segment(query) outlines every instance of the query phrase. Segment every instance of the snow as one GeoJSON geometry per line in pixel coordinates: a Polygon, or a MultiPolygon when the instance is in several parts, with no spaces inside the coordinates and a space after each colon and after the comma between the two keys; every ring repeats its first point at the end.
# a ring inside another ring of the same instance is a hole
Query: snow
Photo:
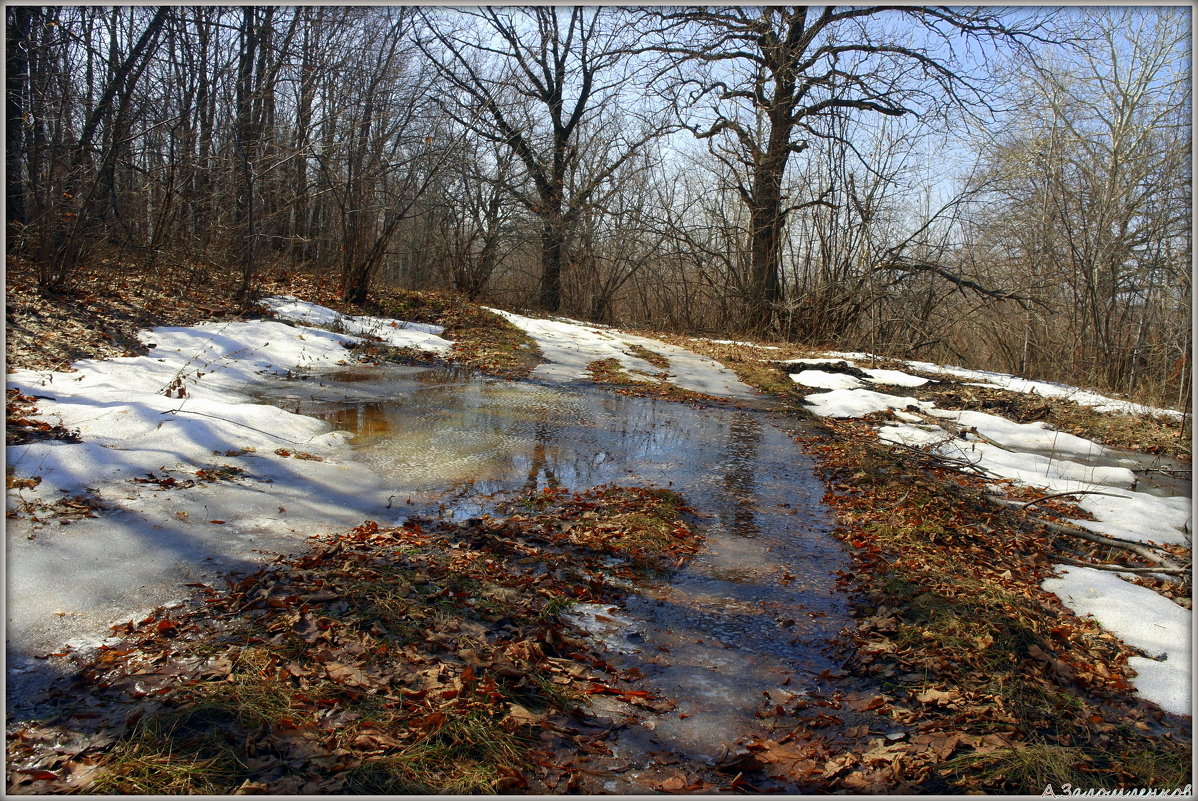
{"type": "Polygon", "coordinates": [[[827,389],[854,389],[863,387],[863,381],[853,376],[845,374],[809,369],[790,375],[791,379],[798,384],[809,387],[827,389]]]}
{"type": "Polygon", "coordinates": [[[911,375],[902,371],[887,369],[864,368],[863,370],[874,383],[905,387],[918,387],[929,383],[930,379],[911,375]]]}
{"type": "Polygon", "coordinates": [[[327,370],[345,363],[356,337],[272,321],[248,321],[142,331],[142,340],[155,345],[148,356],[79,361],[72,373],[20,370],[8,375],[8,385],[36,397],[42,419],[79,431],[84,442],[41,441],[7,447],[7,463],[17,477],[39,476],[40,485],[8,493],[9,508],[23,501],[52,503],[65,495],[87,494],[105,504],[98,517],[45,527],[27,515],[8,520],[8,638],[10,653],[18,655],[56,650],[66,639],[100,640],[110,625],[180,597],[185,582],[211,579],[221,571],[253,569],[272,554],[299,550],[307,535],[338,530],[384,515],[387,497],[397,489],[383,486],[368,467],[352,459],[345,432],[331,432],[324,422],[251,401],[252,388],[296,372],[327,370]],[[171,489],[131,480],[150,475],[195,485],[171,489]],[[197,470],[231,467],[232,479],[204,482],[197,470]],[[310,460],[276,453],[277,449],[320,457],[310,460]]]}
{"type": "Polygon", "coordinates": [[[1109,494],[1084,496],[1078,500],[1078,505],[1095,517],[1097,521],[1073,520],[1074,524],[1100,534],[1145,542],[1190,546],[1190,526],[1192,518],[1192,499],[1183,496],[1161,497],[1146,493],[1129,490],[1112,490],[1109,494]]]}
{"type": "MultiPolygon", "coordinates": [[[[315,419],[253,401],[254,389],[297,373],[330,370],[345,363],[356,336],[274,321],[245,321],[162,328],[141,332],[151,355],[77,362],[72,373],[20,370],[8,375],[8,385],[37,397],[42,419],[80,431],[83,443],[42,441],[7,447],[7,462],[16,477],[38,476],[39,486],[9,492],[9,508],[83,493],[104,503],[98,517],[50,527],[24,514],[7,521],[8,643],[12,663],[60,648],[63,642],[96,643],[108,633],[107,626],[182,597],[184,582],[210,581],[221,572],[254,570],[273,554],[299,551],[308,536],[345,528],[368,518],[392,521],[387,498],[405,489],[386,485],[350,452],[346,435],[315,419]],[[172,489],[131,480],[151,475],[194,485],[172,489]],[[202,482],[197,470],[229,467],[230,479],[202,482]],[[319,459],[295,459],[299,451],[319,459]]],[[[1097,443],[1037,424],[1019,424],[991,414],[938,410],[932,403],[863,388],[852,376],[805,368],[794,380],[844,384],[805,398],[816,414],[851,418],[890,408],[903,424],[880,426],[879,437],[965,459],[987,472],[1055,492],[1100,488],[1106,494],[1081,496],[1077,503],[1098,520],[1073,522],[1090,530],[1122,538],[1189,545],[1190,498],[1160,498],[1131,489],[1135,475],[1124,468],[1088,465],[1105,451],[1097,443]],[[957,437],[925,418],[950,420],[998,444],[957,437]]],[[[1150,590],[1130,584],[1113,573],[1063,566],[1060,577],[1043,583],[1080,614],[1093,614],[1100,624],[1158,659],[1135,658],[1137,691],[1172,712],[1190,713],[1189,612],[1150,590]]],[[[717,362],[657,340],[562,319],[542,320],[495,310],[535,339],[547,361],[533,375],[549,381],[578,381],[591,361],[614,357],[628,370],[710,395],[749,399],[758,395],[717,362]],[[667,357],[671,366],[663,371],[630,352],[638,344],[667,357]]],[[[389,344],[444,352],[452,346],[439,327],[348,315],[291,297],[274,297],[263,304],[282,319],[378,337],[389,344]]],[[[1124,409],[1129,405],[1060,385],[912,362],[911,368],[976,378],[1017,391],[1056,392],[1099,408],[1124,409]]],[[[625,623],[609,610],[580,606],[576,623],[613,637],[625,623]]],[[[867,370],[871,381],[906,387],[918,378],[900,371],[867,370]]],[[[828,358],[790,361],[801,365],[829,365],[828,358]]],[[[833,359],[868,358],[868,354],[831,354],[833,359]]]]}
{"type": "Polygon", "coordinates": [[[740,341],[703,338],[689,338],[690,341],[701,342],[709,342],[714,344],[731,345],[735,345],[755,348],[765,350],[782,350],[777,346],[762,345],[757,343],[740,341]]]}
{"type": "Polygon", "coordinates": [[[976,428],[978,433],[1006,448],[1027,451],[1036,451],[1085,458],[1099,457],[1108,452],[1103,446],[1091,440],[1053,429],[1043,422],[1020,424],[996,415],[975,411],[948,410],[934,409],[929,414],[949,420],[964,428],[976,428]]]}
{"type": "Polygon", "coordinates": [[[451,349],[453,343],[437,335],[444,333],[444,326],[409,322],[377,317],[344,315],[332,309],[299,299],[293,296],[273,296],[264,298],[259,303],[269,309],[277,318],[307,325],[336,329],[349,334],[374,337],[394,347],[410,347],[432,352],[445,353],[451,349]]]}
{"type": "Polygon", "coordinates": [[[918,448],[941,445],[952,438],[951,434],[936,426],[913,424],[911,425],[886,425],[879,427],[878,432],[879,438],[884,441],[918,448]]]}
{"type": "Polygon", "coordinates": [[[533,377],[560,382],[576,381],[585,377],[588,363],[609,358],[616,359],[627,371],[641,373],[646,380],[667,381],[685,389],[719,397],[749,400],[757,398],[758,393],[738,379],[735,373],[714,360],[667,343],[605,327],[599,327],[559,318],[551,319],[532,318],[496,309],[489,309],[523,330],[534,339],[546,361],[533,370],[533,377]],[[660,369],[630,352],[630,345],[639,345],[668,358],[670,366],[667,370],[660,369]]]}
{"type": "Polygon", "coordinates": [[[1056,594],[1078,615],[1094,617],[1097,622],[1129,645],[1145,652],[1149,656],[1129,658],[1129,664],[1138,674],[1131,680],[1140,695],[1174,714],[1191,715],[1191,612],[1150,589],[1129,582],[1114,573],[1083,567],[1056,565],[1061,577],[1045,579],[1043,588],[1056,594]]]}
{"type": "Polygon", "coordinates": [[[1185,416],[1179,411],[1150,406],[1114,398],[1066,384],[1025,379],[1003,373],[937,365],[931,362],[907,361],[907,365],[912,369],[942,374],[978,382],[984,386],[994,386],[1014,392],[1069,399],[1081,405],[1088,406],[1102,412],[1158,416],[1180,420],[1185,416]]]}
{"type": "MultiPolygon", "coordinates": [[[[1091,465],[1111,452],[1094,441],[1053,429],[1045,423],[1022,424],[985,412],[935,409],[934,404],[849,387],[805,397],[813,412],[823,416],[856,417],[889,408],[902,423],[878,426],[880,440],[926,450],[965,464],[985,475],[1006,479],[1054,493],[1087,492],[1074,498],[1079,507],[1097,519],[1069,521],[1093,532],[1127,540],[1189,546],[1192,505],[1190,497],[1163,497],[1133,490],[1137,475],[1126,467],[1091,465]],[[959,436],[904,409],[916,405],[928,418],[950,421],[963,431],[959,436]]],[[[1132,683],[1139,695],[1176,714],[1191,715],[1190,612],[1152,590],[1124,580],[1115,573],[1088,568],[1056,565],[1062,576],[1044,581],[1043,588],[1056,594],[1078,615],[1092,615],[1103,627],[1153,658],[1135,657],[1128,661],[1137,674],[1132,683]]],[[[971,378],[984,377],[989,385],[1019,391],[1067,397],[1102,410],[1138,413],[1167,411],[1116,401],[1062,385],[1026,381],[1001,374],[945,368],[927,363],[907,363],[915,369],[971,378]]],[[[809,386],[834,382],[840,374],[805,369],[791,378],[809,386]]],[[[841,358],[851,354],[829,354],[841,358]]]]}
{"type": "Polygon", "coordinates": [[[931,404],[912,397],[901,397],[864,389],[835,389],[828,392],[807,395],[804,401],[809,405],[812,412],[818,415],[842,418],[858,417],[887,409],[904,409],[913,406],[924,409],[930,408],[931,404]]]}
{"type": "Polygon", "coordinates": [[[915,447],[929,447],[934,452],[944,457],[970,466],[980,473],[1014,480],[1027,485],[1041,487],[1054,493],[1097,490],[1106,491],[1113,487],[1131,487],[1135,481],[1135,474],[1126,468],[1094,466],[1063,459],[1056,459],[1033,453],[1014,452],[983,442],[963,440],[935,426],[887,425],[879,428],[879,439],[915,447]]]}
{"type": "MultiPolygon", "coordinates": [[[[854,389],[863,387],[863,379],[847,374],[815,369],[807,369],[790,375],[792,380],[804,386],[827,389],[854,389]]],[[[866,369],[862,370],[869,376],[864,381],[902,387],[917,387],[928,383],[929,379],[913,376],[896,370],[866,369]]],[[[816,361],[817,364],[830,365],[827,361],[816,361]]]]}
{"type": "MultiPolygon", "coordinates": [[[[1026,379],[1000,372],[971,369],[922,361],[890,359],[870,353],[829,351],[820,358],[799,359],[789,360],[785,363],[826,364],[837,361],[848,361],[852,367],[858,361],[898,361],[913,370],[949,376],[963,380],[968,385],[999,388],[1014,392],[1069,399],[1081,405],[1088,406],[1101,412],[1156,416],[1179,420],[1186,416],[1183,412],[1131,402],[1061,383],[1026,379]]],[[[898,384],[904,386],[918,386],[918,384],[898,384]]]]}
{"type": "Polygon", "coordinates": [[[1095,490],[1104,490],[1111,487],[1130,487],[1135,481],[1135,475],[1128,468],[1092,466],[1065,459],[1055,459],[1038,454],[1016,452],[985,443],[952,438],[936,450],[943,455],[975,466],[982,472],[1014,480],[1027,485],[1041,487],[1055,493],[1095,490]]]}

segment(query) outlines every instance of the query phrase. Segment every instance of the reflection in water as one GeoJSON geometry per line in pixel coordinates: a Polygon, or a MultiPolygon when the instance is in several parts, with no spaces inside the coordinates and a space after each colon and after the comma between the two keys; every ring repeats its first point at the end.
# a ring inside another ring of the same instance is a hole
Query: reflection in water
{"type": "Polygon", "coordinates": [[[380,438],[391,432],[391,422],[381,403],[357,403],[351,406],[337,406],[326,409],[313,410],[310,415],[330,423],[335,430],[344,430],[369,438],[380,438]]]}
{"type": "Polygon", "coordinates": [[[604,483],[634,483],[676,488],[699,515],[707,542],[705,550],[668,580],[625,599],[623,614],[635,621],[635,631],[624,631],[621,660],[640,667],[657,692],[679,701],[678,714],[660,715],[652,732],[633,725],[626,730],[627,746],[639,750],[664,746],[701,758],[716,758],[721,747],[761,726],[752,715],[765,692],[787,684],[795,693],[816,683],[821,672],[833,666],[823,648],[848,620],[847,607],[835,587],[835,573],[848,568],[844,553],[828,533],[830,524],[821,502],[823,489],[804,454],[767,413],[632,398],[590,388],[497,381],[442,374],[426,382],[405,372],[378,386],[374,398],[361,395],[368,382],[354,382],[354,396],[328,379],[283,385],[272,392],[278,404],[326,419],[334,426],[354,432],[358,453],[402,492],[450,505],[460,514],[490,510],[497,498],[555,485],[580,490],[604,483]]]}
{"type": "Polygon", "coordinates": [[[752,507],[756,458],[761,438],[761,424],[757,419],[747,413],[735,413],[729,429],[728,466],[724,483],[730,496],[737,501],[733,514],[731,529],[742,536],[752,536],[757,533],[755,512],[752,507]]]}

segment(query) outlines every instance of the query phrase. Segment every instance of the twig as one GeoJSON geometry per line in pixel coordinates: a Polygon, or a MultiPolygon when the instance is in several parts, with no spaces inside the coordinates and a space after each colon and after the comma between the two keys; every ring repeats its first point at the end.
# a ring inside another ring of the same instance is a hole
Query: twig
{"type": "Polygon", "coordinates": [[[173,415],[186,414],[206,417],[231,424],[240,426],[294,445],[304,445],[312,440],[298,441],[270,432],[259,429],[244,423],[217,416],[195,411],[178,408],[163,411],[159,414],[168,415],[173,415]]]}

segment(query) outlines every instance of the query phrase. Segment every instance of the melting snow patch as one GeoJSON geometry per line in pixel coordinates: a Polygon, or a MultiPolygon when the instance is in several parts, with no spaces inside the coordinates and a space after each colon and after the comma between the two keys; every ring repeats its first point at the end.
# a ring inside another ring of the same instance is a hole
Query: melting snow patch
{"type": "Polygon", "coordinates": [[[254,569],[268,553],[292,551],[305,545],[304,535],[334,530],[383,514],[388,491],[369,467],[350,458],[345,436],[321,421],[250,401],[248,389],[268,376],[312,369],[329,369],[345,363],[351,336],[271,321],[246,321],[152,329],[139,335],[154,346],[151,355],[75,362],[72,374],[21,370],[8,375],[9,385],[37,397],[41,417],[79,431],[83,442],[38,441],[7,447],[7,462],[17,475],[41,477],[39,486],[9,494],[9,503],[58,500],[66,493],[86,492],[105,506],[97,517],[78,520],[66,527],[43,527],[29,516],[10,520],[7,553],[9,587],[8,634],[10,653],[34,653],[57,647],[66,636],[94,640],[107,634],[106,617],[176,599],[181,583],[211,578],[213,571],[254,569]],[[301,452],[316,459],[291,458],[301,452]]]}
{"type": "Polygon", "coordinates": [[[1009,391],[1043,396],[1064,398],[1103,412],[1119,412],[1134,415],[1149,415],[1166,417],[1181,420],[1184,415],[1179,411],[1154,407],[1114,398],[1061,383],[1025,379],[1003,373],[967,369],[954,366],[943,366],[928,362],[908,361],[907,365],[914,369],[948,375],[958,378],[969,379],[979,386],[995,386],[1009,391]]]}
{"type": "Polygon", "coordinates": [[[1182,496],[1164,497],[1128,490],[1116,490],[1111,494],[1083,496],[1077,503],[1080,507],[1094,516],[1096,521],[1075,520],[1075,524],[1100,534],[1145,542],[1154,541],[1158,543],[1191,546],[1190,528],[1192,519],[1192,503],[1190,498],[1182,496]]]}
{"type": "Polygon", "coordinates": [[[554,381],[568,382],[584,378],[591,362],[614,357],[626,369],[644,374],[647,378],[670,382],[685,389],[715,396],[748,400],[758,397],[757,393],[738,379],[735,373],[714,360],[670,344],[608,328],[559,319],[543,319],[531,318],[497,309],[489,309],[523,330],[535,340],[546,361],[533,371],[534,376],[554,381]],[[669,369],[663,370],[629,352],[632,345],[639,345],[664,356],[669,362],[669,369]]]}
{"type": "Polygon", "coordinates": [[[812,369],[808,369],[790,375],[791,379],[798,384],[809,387],[835,390],[836,389],[855,389],[863,386],[863,381],[853,376],[845,374],[812,369]]]}
{"type": "Polygon", "coordinates": [[[431,324],[416,323],[377,317],[344,315],[332,309],[289,296],[273,296],[262,299],[259,303],[269,309],[277,318],[307,325],[335,328],[350,334],[376,337],[389,345],[397,347],[411,347],[434,352],[448,352],[454,344],[438,335],[444,332],[444,327],[431,324]]]}
{"type": "Polygon", "coordinates": [[[1026,424],[1017,423],[1002,417],[982,412],[934,409],[929,413],[934,416],[951,420],[963,427],[976,429],[978,433],[1001,446],[1012,449],[1043,452],[1086,458],[1101,456],[1107,449],[1093,441],[1053,429],[1041,422],[1026,424]]]}
{"type": "Polygon", "coordinates": [[[864,371],[874,383],[904,387],[918,387],[929,383],[930,379],[914,376],[898,370],[865,368],[864,371]]]}
{"type": "Polygon", "coordinates": [[[911,405],[923,409],[931,409],[932,403],[920,401],[913,397],[901,397],[864,389],[835,389],[828,392],[809,395],[804,399],[816,415],[842,418],[861,417],[868,414],[888,409],[905,409],[911,405]]]}
{"type": "Polygon", "coordinates": [[[1112,487],[1132,487],[1135,482],[1135,474],[1128,468],[1093,466],[1063,459],[1055,459],[1037,454],[1013,452],[984,442],[969,442],[953,437],[936,449],[940,455],[964,462],[990,474],[1015,480],[1028,485],[1041,487],[1056,493],[1084,491],[1112,487]]]}
{"type": "Polygon", "coordinates": [[[1151,590],[1124,580],[1115,574],[1090,568],[1055,565],[1061,577],[1046,579],[1042,587],[1058,595],[1066,605],[1078,615],[1094,617],[1098,623],[1128,644],[1145,652],[1150,658],[1136,657],[1129,659],[1129,664],[1139,674],[1131,681],[1141,696],[1174,714],[1191,715],[1190,679],[1191,673],[1190,627],[1192,612],[1151,590]]]}

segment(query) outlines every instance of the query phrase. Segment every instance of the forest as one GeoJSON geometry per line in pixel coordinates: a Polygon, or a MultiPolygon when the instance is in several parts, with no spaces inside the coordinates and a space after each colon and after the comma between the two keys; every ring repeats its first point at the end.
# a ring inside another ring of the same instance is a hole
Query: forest
{"type": "Polygon", "coordinates": [[[90,260],[188,269],[201,279],[214,264],[237,269],[229,294],[245,297],[269,269],[309,271],[336,285],[344,300],[361,304],[375,287],[454,290],[469,299],[616,324],[684,333],[732,333],[1049,377],[1186,409],[1190,405],[1191,181],[1190,11],[1186,8],[956,9],[925,7],[488,8],[479,10],[402,7],[10,7],[6,10],[7,251],[32,266],[44,290],[66,289],[90,260]]]}
{"type": "Polygon", "coordinates": [[[6,10],[6,793],[163,795],[790,794],[1192,795],[1191,11],[1187,8],[810,7],[10,6],[6,10]]]}

